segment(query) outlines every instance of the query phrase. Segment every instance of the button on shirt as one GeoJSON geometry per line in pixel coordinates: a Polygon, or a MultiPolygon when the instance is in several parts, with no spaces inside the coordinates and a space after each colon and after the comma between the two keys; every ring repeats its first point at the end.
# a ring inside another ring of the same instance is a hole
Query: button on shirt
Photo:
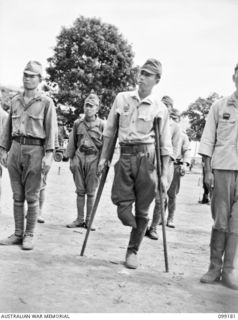
{"type": "Polygon", "coordinates": [[[216,102],[212,105],[208,115],[206,123],[201,140],[199,150],[199,154],[208,156],[212,158],[211,163],[213,169],[224,170],[238,170],[238,100],[233,93],[233,95],[224,98],[216,102]]]}
{"type": "Polygon", "coordinates": [[[14,97],[11,104],[10,113],[8,117],[7,123],[5,127],[4,134],[0,139],[0,146],[4,147],[5,149],[9,150],[11,142],[11,137],[22,136],[37,138],[46,140],[44,144],[46,150],[51,150],[55,148],[56,133],[57,127],[57,118],[55,108],[52,99],[43,94],[38,92],[35,98],[34,98],[26,105],[24,101],[23,94],[20,94],[14,97]]]}
{"type": "Polygon", "coordinates": [[[172,155],[171,135],[169,127],[169,122],[168,111],[164,104],[152,95],[149,96],[142,100],[140,99],[137,90],[132,92],[122,92],[117,95],[111,109],[103,135],[106,137],[112,137],[116,129],[117,112],[120,116],[118,137],[120,143],[132,144],[145,143],[155,143],[155,137],[153,127],[154,118],[160,118],[160,139],[161,155],[172,155]]]}

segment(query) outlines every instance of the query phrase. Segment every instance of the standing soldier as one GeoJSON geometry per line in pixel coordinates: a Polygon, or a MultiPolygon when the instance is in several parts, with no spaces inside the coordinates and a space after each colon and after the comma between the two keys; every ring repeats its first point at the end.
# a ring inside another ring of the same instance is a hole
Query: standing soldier
{"type": "MultiPolygon", "coordinates": [[[[174,163],[179,153],[179,148],[181,137],[181,131],[180,127],[177,122],[178,116],[178,111],[173,108],[173,99],[168,96],[163,96],[162,101],[166,106],[168,110],[169,114],[169,126],[171,134],[171,141],[173,149],[173,153],[169,160],[168,164],[167,177],[167,184],[168,188],[169,188],[173,179],[174,171],[174,163]]],[[[157,226],[161,223],[161,200],[158,191],[155,198],[155,204],[150,228],[146,232],[146,236],[153,240],[158,240],[157,226]]],[[[169,215],[167,222],[167,226],[171,227],[173,223],[169,215]]],[[[163,202],[164,208],[167,204],[167,194],[164,194],[164,198],[163,202]]]]}
{"type": "Polygon", "coordinates": [[[37,90],[42,78],[42,67],[40,63],[36,61],[30,61],[25,67],[23,75],[23,82],[24,90],[23,94],[19,94],[12,99],[9,116],[3,134],[0,138],[1,159],[1,163],[8,168],[13,193],[14,209],[15,231],[13,235],[0,241],[1,245],[11,245],[22,244],[22,248],[26,250],[30,250],[34,248],[34,233],[39,207],[39,195],[41,183],[41,172],[47,172],[52,162],[53,151],[55,146],[55,124],[56,114],[54,104],[52,100],[37,90]],[[24,203],[26,199],[27,207],[26,228],[24,228],[24,203]]]}
{"type": "Polygon", "coordinates": [[[181,137],[179,147],[179,153],[174,163],[174,170],[173,179],[167,193],[168,197],[167,205],[168,209],[168,213],[167,226],[171,228],[175,228],[174,220],[174,216],[176,208],[176,198],[180,190],[180,185],[181,177],[185,175],[186,171],[186,167],[189,167],[190,163],[190,155],[189,140],[187,135],[185,132],[181,132],[181,137]]]}
{"type": "Polygon", "coordinates": [[[97,169],[102,143],[104,125],[104,121],[97,117],[97,113],[99,109],[99,99],[97,95],[92,92],[86,99],[84,103],[84,117],[81,117],[74,122],[73,128],[69,138],[69,142],[67,148],[67,154],[70,159],[70,169],[72,173],[76,187],[77,201],[77,219],[70,224],[67,225],[68,228],[75,228],[79,227],[86,228],[88,227],[90,217],[94,201],[95,194],[99,179],[97,173],[97,169]],[[85,195],[87,195],[87,202],[86,219],[84,220],[85,195]]]}
{"type": "Polygon", "coordinates": [[[209,112],[201,140],[199,152],[204,158],[205,170],[205,181],[211,193],[211,210],[214,223],[211,233],[210,250],[210,264],[208,272],[201,278],[201,282],[206,283],[212,283],[218,280],[222,279],[223,284],[233,289],[238,290],[238,280],[235,274],[235,266],[237,261],[238,245],[238,147],[238,63],[234,69],[233,80],[235,84],[236,90],[232,95],[223,98],[213,104],[209,112]]]}
{"type": "Polygon", "coordinates": [[[148,59],[143,66],[140,72],[138,90],[131,92],[123,92],[118,94],[111,109],[104,132],[104,141],[103,148],[98,170],[101,172],[108,158],[108,151],[111,139],[116,131],[118,125],[117,121],[119,113],[119,129],[118,133],[120,148],[120,159],[115,165],[115,174],[112,189],[112,201],[117,207],[118,217],[124,225],[132,227],[131,233],[126,255],[126,267],[133,269],[138,268],[137,253],[142,241],[149,221],[148,216],[149,207],[155,196],[156,190],[155,147],[155,133],[153,129],[154,119],[159,117],[160,121],[160,144],[162,159],[162,171],[161,182],[164,189],[166,189],[167,179],[167,168],[169,157],[172,151],[169,124],[168,112],[166,108],[156,97],[152,95],[152,89],[160,80],[162,69],[161,63],[155,59],[148,59]],[[133,202],[135,205],[135,217],[132,213],[133,202]]]}
{"type": "MultiPolygon", "coordinates": [[[[2,136],[3,132],[3,128],[5,124],[5,123],[7,120],[8,115],[7,112],[2,109],[1,104],[0,106],[0,137],[2,136]]],[[[0,200],[1,198],[1,188],[2,172],[2,167],[0,164],[0,200]]]]}

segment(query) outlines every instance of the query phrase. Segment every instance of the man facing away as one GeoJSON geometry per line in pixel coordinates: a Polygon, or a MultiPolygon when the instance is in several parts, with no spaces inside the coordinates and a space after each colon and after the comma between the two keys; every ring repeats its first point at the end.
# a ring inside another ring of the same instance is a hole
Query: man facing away
{"type": "Polygon", "coordinates": [[[238,247],[238,63],[234,70],[233,79],[236,89],[232,95],[223,98],[213,104],[210,109],[200,143],[199,153],[203,156],[204,160],[205,182],[211,192],[211,211],[214,222],[211,232],[210,251],[210,263],[208,272],[199,280],[203,283],[213,283],[221,279],[223,284],[233,289],[238,290],[238,281],[235,269],[237,261],[238,247]]]}
{"type": "Polygon", "coordinates": [[[167,179],[167,168],[169,157],[172,151],[168,112],[166,108],[156,97],[152,95],[152,89],[160,80],[162,69],[161,63],[155,59],[148,59],[142,67],[140,72],[138,84],[138,90],[130,92],[122,92],[117,95],[110,111],[106,126],[104,132],[104,140],[101,158],[99,164],[98,171],[101,172],[108,158],[108,152],[111,138],[119,125],[118,133],[120,148],[120,156],[119,160],[115,165],[115,174],[112,189],[112,201],[117,207],[118,217],[124,225],[132,227],[126,255],[125,266],[135,270],[138,266],[137,254],[148,224],[148,215],[149,207],[155,196],[156,188],[155,149],[155,133],[153,127],[154,119],[160,118],[160,146],[162,158],[162,170],[161,183],[164,189],[166,189],[167,179]],[[134,203],[135,205],[135,215],[132,214],[132,209],[134,203]],[[119,124],[116,122],[119,114],[119,124]]]}
{"type": "Polygon", "coordinates": [[[0,241],[2,245],[22,245],[22,249],[31,251],[34,247],[34,233],[39,207],[39,197],[41,182],[41,176],[42,172],[47,172],[52,162],[53,151],[55,146],[55,135],[56,113],[53,101],[38,90],[38,86],[42,78],[42,67],[40,63],[36,61],[29,61],[24,70],[23,75],[23,80],[24,92],[15,96],[12,100],[10,111],[2,136],[0,137],[1,163],[8,168],[13,194],[14,203],[13,207],[15,226],[15,230],[14,234],[7,238],[0,241]],[[24,226],[24,202],[27,201],[26,229],[24,226]]]}

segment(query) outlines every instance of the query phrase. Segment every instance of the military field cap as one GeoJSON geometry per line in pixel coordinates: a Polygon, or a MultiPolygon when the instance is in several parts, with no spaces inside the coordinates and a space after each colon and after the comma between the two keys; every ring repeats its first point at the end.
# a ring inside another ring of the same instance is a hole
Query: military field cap
{"type": "Polygon", "coordinates": [[[180,118],[180,114],[178,110],[173,108],[169,114],[172,119],[179,119],[180,118]]]}
{"type": "Polygon", "coordinates": [[[86,103],[91,105],[95,105],[99,106],[99,98],[96,94],[92,93],[85,99],[85,105],[86,103]]]}
{"type": "Polygon", "coordinates": [[[41,63],[40,63],[37,61],[29,61],[26,66],[24,70],[24,73],[32,75],[37,75],[42,76],[42,67],[41,63]]]}
{"type": "Polygon", "coordinates": [[[142,70],[147,72],[151,74],[156,74],[161,75],[162,71],[162,64],[157,60],[153,58],[151,58],[147,60],[141,68],[141,72],[142,70]]]}
{"type": "Polygon", "coordinates": [[[161,100],[168,108],[168,104],[169,105],[173,107],[173,103],[174,103],[172,98],[168,96],[163,96],[161,100]]]}

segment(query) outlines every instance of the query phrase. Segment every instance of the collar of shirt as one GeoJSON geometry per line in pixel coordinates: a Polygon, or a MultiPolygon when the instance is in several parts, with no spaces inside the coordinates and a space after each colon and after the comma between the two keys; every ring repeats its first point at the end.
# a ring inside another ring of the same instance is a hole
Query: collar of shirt
{"type": "Polygon", "coordinates": [[[140,98],[138,92],[138,90],[137,90],[130,92],[130,96],[134,99],[136,99],[139,103],[139,105],[143,103],[150,104],[154,103],[153,102],[153,98],[152,94],[151,94],[143,99],[140,98]]]}
{"type": "MultiPolygon", "coordinates": [[[[39,90],[35,93],[37,94],[31,99],[29,103],[32,104],[32,102],[41,100],[42,98],[42,94],[39,90]]],[[[21,101],[23,104],[24,105],[25,105],[24,98],[24,93],[25,92],[21,93],[17,96],[17,99],[21,101]]]]}
{"type": "Polygon", "coordinates": [[[87,127],[89,128],[98,127],[100,126],[100,120],[98,116],[95,116],[95,120],[91,121],[92,122],[88,122],[84,119],[86,118],[82,119],[82,121],[86,126],[87,127]]]}
{"type": "Polygon", "coordinates": [[[233,106],[237,108],[238,110],[238,100],[235,95],[235,93],[234,93],[228,98],[227,103],[228,106],[233,106]]]}

